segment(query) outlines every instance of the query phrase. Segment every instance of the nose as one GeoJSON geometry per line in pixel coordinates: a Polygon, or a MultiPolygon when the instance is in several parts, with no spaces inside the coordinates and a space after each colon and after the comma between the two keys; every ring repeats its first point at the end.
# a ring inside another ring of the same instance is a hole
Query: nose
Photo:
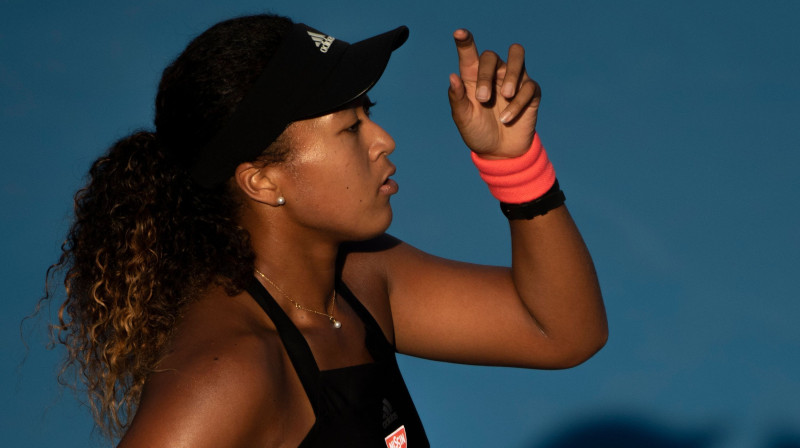
{"type": "Polygon", "coordinates": [[[368,122],[370,138],[370,159],[377,160],[382,155],[387,156],[393,152],[396,146],[394,140],[389,133],[376,123],[370,120],[368,122]]]}

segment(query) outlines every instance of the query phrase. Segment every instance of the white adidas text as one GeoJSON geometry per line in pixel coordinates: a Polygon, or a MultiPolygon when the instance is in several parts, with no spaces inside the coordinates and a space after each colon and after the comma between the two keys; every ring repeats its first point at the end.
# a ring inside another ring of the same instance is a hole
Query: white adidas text
{"type": "Polygon", "coordinates": [[[335,41],[334,37],[312,32],[311,31],[307,31],[308,34],[322,53],[326,53],[329,49],[331,44],[335,41]]]}

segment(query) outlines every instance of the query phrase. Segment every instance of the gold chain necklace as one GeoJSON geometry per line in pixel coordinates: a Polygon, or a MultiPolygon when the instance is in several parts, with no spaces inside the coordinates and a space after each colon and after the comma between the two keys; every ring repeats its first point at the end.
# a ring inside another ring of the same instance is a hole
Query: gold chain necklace
{"type": "Polygon", "coordinates": [[[316,314],[318,315],[328,317],[334,328],[339,329],[343,324],[334,317],[336,299],[336,294],[335,287],[332,295],[330,309],[329,313],[319,311],[303,306],[287,294],[283,290],[264,274],[257,269],[254,271],[275,288],[298,309],[316,314]]]}

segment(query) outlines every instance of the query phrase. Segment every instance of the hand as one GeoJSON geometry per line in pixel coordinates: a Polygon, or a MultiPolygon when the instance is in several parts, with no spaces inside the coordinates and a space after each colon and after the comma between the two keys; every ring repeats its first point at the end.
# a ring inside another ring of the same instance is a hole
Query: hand
{"type": "Polygon", "coordinates": [[[539,85],[527,75],[524,65],[524,48],[518,44],[511,44],[508,54],[508,62],[504,62],[497,54],[491,51],[484,51],[479,57],[472,33],[461,28],[453,33],[458,53],[460,75],[450,74],[450,87],[448,92],[453,118],[468,148],[485,158],[501,158],[516,157],[528,150],[533,138],[541,95],[539,85]]]}

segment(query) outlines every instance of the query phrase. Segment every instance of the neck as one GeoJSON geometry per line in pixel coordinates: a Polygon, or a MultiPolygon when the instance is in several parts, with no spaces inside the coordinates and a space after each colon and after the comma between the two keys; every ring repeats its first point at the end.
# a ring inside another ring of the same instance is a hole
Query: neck
{"type": "MultiPolygon", "coordinates": [[[[312,232],[289,229],[277,223],[269,222],[255,226],[244,223],[249,232],[256,257],[255,267],[273,282],[282,291],[305,307],[321,311],[327,310],[335,284],[338,250],[339,244],[316,236],[312,232]]],[[[282,305],[286,305],[283,294],[270,285],[265,285],[282,305]]]]}

